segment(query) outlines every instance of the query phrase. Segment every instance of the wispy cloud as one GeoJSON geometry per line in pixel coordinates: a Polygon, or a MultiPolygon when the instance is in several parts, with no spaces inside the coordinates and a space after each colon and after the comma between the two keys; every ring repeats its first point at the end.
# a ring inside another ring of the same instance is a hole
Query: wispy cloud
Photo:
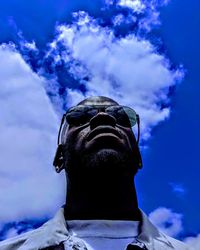
{"type": "Polygon", "coordinates": [[[171,186],[172,190],[177,196],[182,197],[186,194],[186,190],[184,186],[183,185],[183,184],[171,182],[168,184],[171,186]]]}

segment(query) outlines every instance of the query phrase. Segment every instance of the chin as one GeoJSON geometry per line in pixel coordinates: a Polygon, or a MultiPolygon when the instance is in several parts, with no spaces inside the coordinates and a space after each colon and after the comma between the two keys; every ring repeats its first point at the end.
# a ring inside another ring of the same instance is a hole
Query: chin
{"type": "Polygon", "coordinates": [[[126,158],[123,154],[123,153],[118,151],[118,150],[111,148],[102,148],[104,149],[99,149],[90,154],[84,156],[84,164],[87,168],[88,169],[100,169],[104,170],[119,169],[123,169],[127,164],[128,163],[126,158]]]}

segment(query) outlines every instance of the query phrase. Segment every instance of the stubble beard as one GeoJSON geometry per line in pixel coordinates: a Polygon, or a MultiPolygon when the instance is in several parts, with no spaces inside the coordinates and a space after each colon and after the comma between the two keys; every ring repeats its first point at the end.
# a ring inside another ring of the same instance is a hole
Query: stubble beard
{"type": "Polygon", "coordinates": [[[67,172],[73,171],[73,170],[82,172],[83,171],[92,171],[96,172],[101,171],[99,172],[104,171],[105,173],[109,171],[115,171],[113,172],[120,171],[129,171],[133,172],[134,168],[135,168],[133,162],[131,152],[128,151],[124,149],[125,150],[116,150],[112,148],[105,148],[92,151],[89,151],[81,150],[78,152],[73,148],[69,147],[69,145],[66,145],[65,149],[66,155],[66,168],[67,172]]]}

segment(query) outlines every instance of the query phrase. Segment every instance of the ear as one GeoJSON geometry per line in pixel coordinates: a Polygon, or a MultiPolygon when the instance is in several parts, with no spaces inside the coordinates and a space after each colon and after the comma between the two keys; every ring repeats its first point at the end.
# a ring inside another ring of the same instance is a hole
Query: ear
{"type": "Polygon", "coordinates": [[[63,150],[63,145],[61,144],[59,144],[56,151],[54,159],[53,164],[57,173],[60,173],[63,168],[64,170],[64,165],[63,150]]]}

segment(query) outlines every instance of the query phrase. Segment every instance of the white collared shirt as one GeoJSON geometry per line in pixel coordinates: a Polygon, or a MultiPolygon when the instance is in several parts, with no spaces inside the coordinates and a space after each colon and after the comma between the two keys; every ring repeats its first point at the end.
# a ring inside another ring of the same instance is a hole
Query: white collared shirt
{"type": "Polygon", "coordinates": [[[71,236],[77,237],[83,241],[86,246],[88,250],[109,250],[113,249],[118,250],[122,250],[126,249],[127,245],[132,242],[138,235],[138,231],[139,221],[124,221],[102,220],[73,220],[71,221],[67,221],[67,227],[71,236]]]}
{"type": "MultiPolygon", "coordinates": [[[[81,250],[87,250],[82,240],[75,236],[71,236],[67,228],[67,227],[64,215],[64,210],[65,209],[61,208],[53,219],[50,220],[43,225],[37,229],[4,241],[0,242],[0,250],[37,250],[42,249],[53,246],[57,246],[64,243],[67,250],[72,250],[76,249],[81,250]]],[[[168,236],[161,232],[151,223],[146,215],[141,211],[142,220],[139,226],[139,233],[134,242],[132,243],[143,247],[148,250],[190,250],[192,249],[182,242],[168,236]]],[[[113,247],[109,250],[115,249],[113,247]]]]}

